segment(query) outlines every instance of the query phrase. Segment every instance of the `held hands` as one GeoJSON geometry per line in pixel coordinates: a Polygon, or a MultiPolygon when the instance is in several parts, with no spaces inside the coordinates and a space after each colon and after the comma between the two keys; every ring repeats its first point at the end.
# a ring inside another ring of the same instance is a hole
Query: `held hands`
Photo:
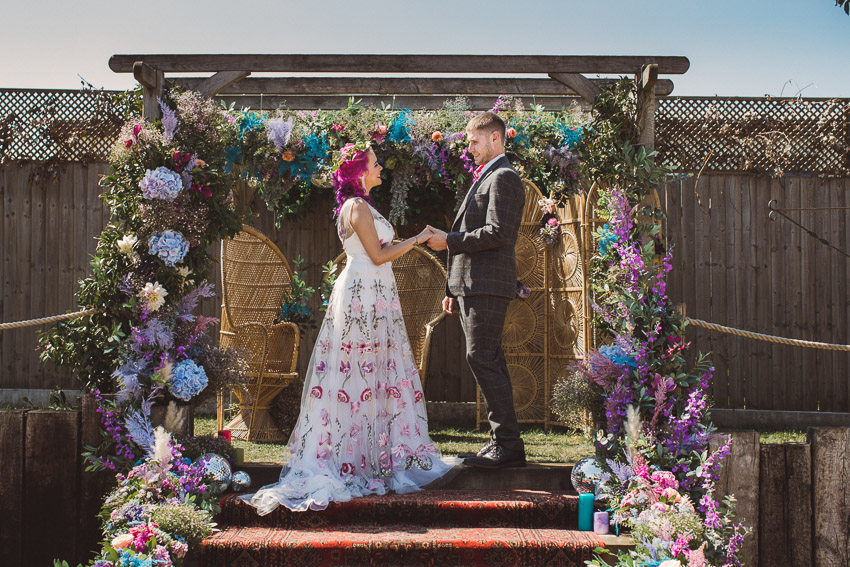
{"type": "Polygon", "coordinates": [[[446,232],[433,227],[428,224],[426,230],[430,230],[432,233],[432,235],[428,241],[428,245],[432,250],[437,251],[445,250],[447,248],[446,237],[446,232]]]}
{"type": "Polygon", "coordinates": [[[435,234],[431,228],[432,227],[428,227],[421,231],[415,238],[416,244],[422,245],[428,243],[430,238],[435,234]]]}

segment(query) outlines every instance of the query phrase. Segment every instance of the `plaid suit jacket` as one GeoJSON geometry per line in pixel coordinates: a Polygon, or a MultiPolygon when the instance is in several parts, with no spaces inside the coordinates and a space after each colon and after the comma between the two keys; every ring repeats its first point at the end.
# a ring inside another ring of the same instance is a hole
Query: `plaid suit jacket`
{"type": "Polygon", "coordinates": [[[525,190],[519,175],[504,156],[490,167],[470,189],[457,214],[447,238],[447,293],[448,297],[483,295],[492,295],[511,298],[516,296],[516,267],[515,246],[525,201],[525,190]]]}

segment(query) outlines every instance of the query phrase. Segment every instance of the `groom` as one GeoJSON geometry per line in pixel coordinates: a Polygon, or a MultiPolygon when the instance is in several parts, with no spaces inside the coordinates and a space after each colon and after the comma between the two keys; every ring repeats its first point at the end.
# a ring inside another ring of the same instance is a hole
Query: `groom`
{"type": "Polygon", "coordinates": [[[477,168],[473,177],[474,182],[460,208],[448,233],[428,226],[434,233],[427,245],[435,251],[447,249],[447,295],[443,301],[443,309],[448,313],[459,313],[466,342],[467,360],[486,402],[492,438],[477,454],[466,454],[465,464],[488,468],[525,466],[526,460],[515,409],[511,382],[501,344],[506,312],[511,299],[516,295],[516,269],[515,246],[525,201],[525,193],[522,181],[505,156],[505,123],[496,113],[486,112],[475,117],[467,124],[468,152],[474,157],[477,168]]]}

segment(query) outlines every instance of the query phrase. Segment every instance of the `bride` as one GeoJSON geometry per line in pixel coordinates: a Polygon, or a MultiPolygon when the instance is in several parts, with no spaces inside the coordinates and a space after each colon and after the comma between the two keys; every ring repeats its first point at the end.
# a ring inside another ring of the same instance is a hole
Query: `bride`
{"type": "Polygon", "coordinates": [[[373,151],[364,144],[348,144],[342,151],[333,176],[338,206],[336,210],[338,232],[348,259],[334,286],[305,378],[300,415],[289,442],[290,461],[282,470],[279,482],[243,497],[264,516],[280,505],[295,511],[322,510],[332,501],[346,501],[363,495],[414,491],[450,472],[453,462],[443,458],[428,436],[426,409],[420,378],[411,353],[390,261],[410,251],[415,245],[426,243],[433,233],[427,229],[415,236],[393,245],[394,228],[371,204],[370,190],[381,183],[381,167],[373,151]]]}

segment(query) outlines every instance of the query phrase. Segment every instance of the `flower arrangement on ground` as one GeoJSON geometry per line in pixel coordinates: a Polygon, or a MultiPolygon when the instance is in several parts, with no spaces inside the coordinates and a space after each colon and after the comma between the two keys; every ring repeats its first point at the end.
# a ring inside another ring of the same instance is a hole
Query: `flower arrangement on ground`
{"type": "Polygon", "coordinates": [[[101,550],[90,565],[97,567],[149,566],[180,567],[188,550],[213,533],[215,525],[212,519],[217,507],[215,496],[207,495],[203,475],[203,462],[190,463],[182,457],[180,446],[173,443],[171,437],[161,426],[154,431],[154,440],[144,461],[134,467],[125,475],[118,475],[119,486],[107,496],[101,511],[104,537],[101,550]]]}

